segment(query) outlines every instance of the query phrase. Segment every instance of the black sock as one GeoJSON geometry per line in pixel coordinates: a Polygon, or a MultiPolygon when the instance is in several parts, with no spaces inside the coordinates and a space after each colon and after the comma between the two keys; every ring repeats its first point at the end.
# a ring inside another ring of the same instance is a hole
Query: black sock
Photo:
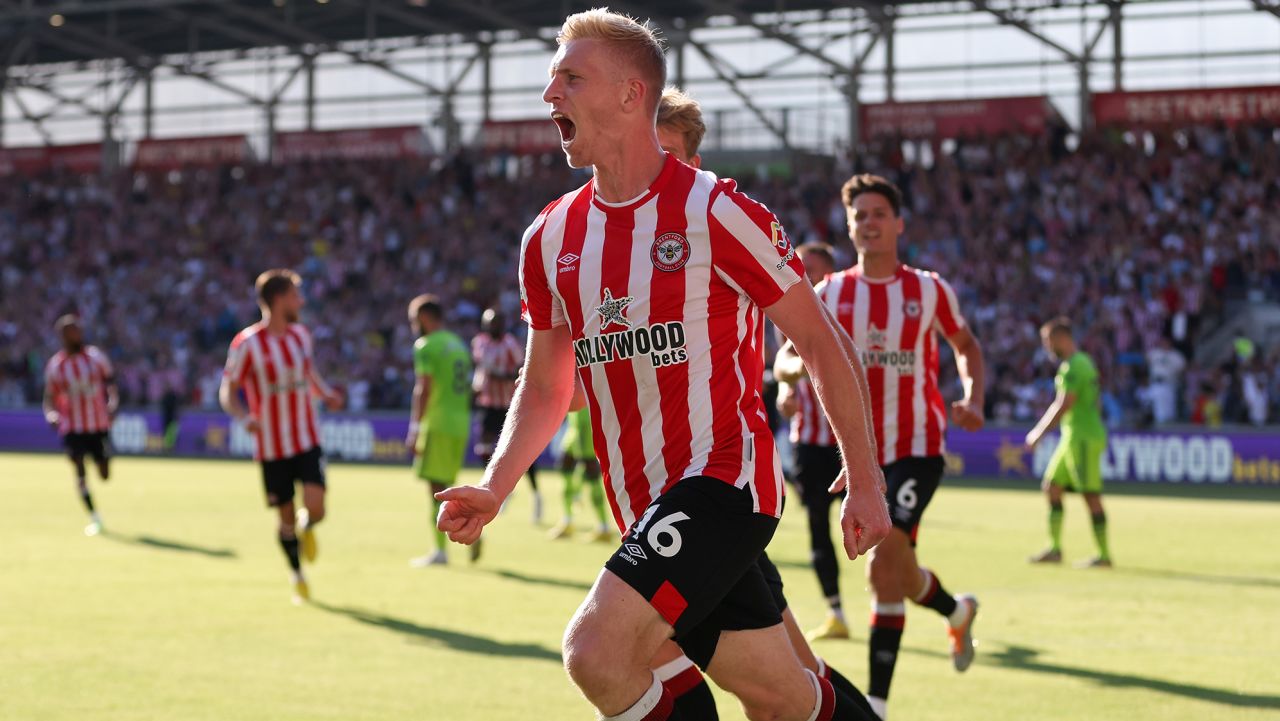
{"type": "Polygon", "coordinates": [[[537,465],[532,465],[527,469],[527,474],[531,485],[534,491],[538,492],[537,475],[537,465]]]}
{"type": "Polygon", "coordinates": [[[91,515],[95,510],[91,494],[88,488],[87,483],[85,478],[81,477],[78,481],[78,490],[83,503],[91,515]]]}
{"type": "Polygon", "coordinates": [[[882,699],[887,699],[896,663],[905,621],[905,609],[902,603],[877,604],[872,617],[868,648],[869,652],[869,680],[868,695],[882,699]]]}
{"type": "Polygon", "coordinates": [[[668,690],[672,693],[675,713],[674,718],[695,719],[699,721],[718,721],[719,717],[713,694],[706,681],[704,676],[692,687],[677,695],[672,687],[668,686],[668,690]]]}
{"type": "Polygon", "coordinates": [[[921,573],[924,577],[924,587],[919,596],[913,599],[917,604],[933,609],[943,616],[949,618],[957,606],[956,599],[943,588],[939,579],[928,568],[920,568],[921,573]]]}
{"type": "Polygon", "coordinates": [[[286,531],[282,529],[279,533],[279,542],[288,560],[291,569],[296,572],[300,571],[299,542],[296,536],[292,530],[286,531]]]}
{"type": "Polygon", "coordinates": [[[815,717],[818,721],[878,721],[879,718],[867,704],[859,705],[846,694],[836,689],[827,678],[819,676],[817,679],[819,687],[818,711],[815,717]]]}
{"type": "Polygon", "coordinates": [[[840,706],[848,704],[856,707],[863,712],[867,719],[874,720],[878,717],[860,690],[855,687],[849,680],[835,669],[825,664],[825,661],[819,660],[820,665],[823,666],[824,676],[832,685],[840,699],[840,706]]]}
{"type": "Polygon", "coordinates": [[[811,562],[818,578],[823,595],[829,600],[836,599],[831,605],[834,611],[839,608],[839,561],[831,538],[830,521],[830,507],[828,503],[814,503],[807,507],[810,534],[811,562]]]}

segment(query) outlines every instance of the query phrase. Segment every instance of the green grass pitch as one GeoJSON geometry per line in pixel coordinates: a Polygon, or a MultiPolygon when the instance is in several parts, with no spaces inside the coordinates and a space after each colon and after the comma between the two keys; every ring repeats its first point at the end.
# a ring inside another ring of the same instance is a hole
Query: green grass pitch
{"type": "MultiPolygon", "coordinates": [[[[314,603],[293,607],[272,516],[264,506],[257,468],[249,462],[117,459],[111,484],[91,483],[110,534],[88,539],[66,462],[55,456],[0,455],[0,718],[15,721],[233,721],[590,719],[593,714],[560,669],[560,634],[611,548],[581,541],[551,542],[529,522],[529,492],[523,483],[506,513],[486,533],[485,557],[475,567],[454,547],[449,567],[413,571],[406,562],[429,545],[426,493],[405,468],[335,465],[330,468],[330,518],[319,528],[320,560],[309,572],[314,603]]],[[[962,676],[951,669],[941,620],[928,609],[911,609],[890,705],[894,720],[1035,720],[1280,720],[1280,497],[1273,493],[1191,493],[1167,487],[1108,497],[1115,571],[1030,567],[1023,559],[1044,544],[1045,504],[1030,486],[956,484],[938,493],[922,533],[920,553],[952,592],[974,591],[981,599],[976,666],[962,676]]],[[[770,549],[783,571],[793,608],[803,623],[815,624],[823,613],[816,582],[807,567],[802,513],[792,505],[770,549]]],[[[819,643],[817,651],[861,686],[865,683],[866,596],[861,562],[845,564],[842,580],[855,640],[819,643]]],[[[1065,550],[1072,561],[1092,552],[1086,514],[1078,499],[1069,497],[1065,550]]],[[[547,473],[544,492],[554,521],[559,477],[547,473]]],[[[720,695],[722,719],[744,718],[734,702],[720,695]]]]}

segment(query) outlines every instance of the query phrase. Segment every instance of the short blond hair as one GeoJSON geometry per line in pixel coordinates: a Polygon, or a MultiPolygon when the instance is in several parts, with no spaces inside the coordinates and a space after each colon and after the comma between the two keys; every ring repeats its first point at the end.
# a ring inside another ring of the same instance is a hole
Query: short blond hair
{"type": "Polygon", "coordinates": [[[656,113],[661,89],[666,83],[666,70],[664,49],[655,29],[647,21],[642,23],[629,16],[611,11],[606,8],[595,8],[568,16],[565,20],[556,39],[559,45],[564,45],[573,40],[590,39],[605,41],[616,47],[632,67],[639,72],[652,96],[652,107],[656,113]]]}
{"type": "Polygon", "coordinates": [[[706,132],[706,127],[699,103],[680,89],[673,87],[666,87],[662,94],[657,117],[657,126],[668,128],[682,136],[687,155],[691,158],[697,154],[706,132]]]}

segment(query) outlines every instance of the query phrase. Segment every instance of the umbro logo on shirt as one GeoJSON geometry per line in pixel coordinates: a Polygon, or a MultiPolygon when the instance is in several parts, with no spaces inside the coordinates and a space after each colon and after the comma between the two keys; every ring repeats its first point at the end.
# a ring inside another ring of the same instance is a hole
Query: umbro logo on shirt
{"type": "Polygon", "coordinates": [[[567,253],[559,258],[557,262],[561,267],[559,271],[561,273],[571,272],[577,268],[576,263],[581,259],[578,255],[571,253],[567,253]]]}

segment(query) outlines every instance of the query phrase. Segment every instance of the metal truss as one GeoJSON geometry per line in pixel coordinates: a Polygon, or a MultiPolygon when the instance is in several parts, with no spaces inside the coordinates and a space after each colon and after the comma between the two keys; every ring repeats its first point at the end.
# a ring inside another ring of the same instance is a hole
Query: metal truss
{"type": "MultiPolygon", "coordinates": [[[[208,99],[211,107],[230,97],[230,105],[254,108],[267,130],[268,153],[279,108],[302,106],[306,129],[315,128],[317,115],[316,74],[332,68],[361,67],[392,80],[398,89],[326,99],[324,103],[425,100],[426,120],[446,129],[446,150],[461,144],[460,125],[490,119],[496,99],[535,92],[534,87],[495,84],[493,64],[501,59],[544,57],[555,45],[552,24],[562,9],[532,0],[433,0],[420,4],[403,0],[326,0],[336,19],[327,25],[317,21],[317,0],[94,0],[56,0],[37,4],[28,0],[0,0],[0,144],[5,140],[3,107],[11,103],[10,122],[30,129],[45,143],[56,141],[56,122],[93,118],[108,141],[128,101],[141,95],[143,138],[152,136],[155,116],[176,111],[154,95],[156,79],[185,78],[217,92],[208,99]],[[265,90],[239,82],[246,60],[270,63],[271,77],[265,90]],[[449,62],[424,68],[422,54],[449,62]],[[51,23],[53,13],[67,16],[64,25],[51,23]],[[91,14],[97,25],[76,21],[91,14]]],[[[961,69],[978,71],[1054,66],[1059,82],[1076,83],[1081,124],[1089,124],[1090,95],[1098,67],[1111,64],[1111,88],[1123,88],[1127,63],[1168,59],[1263,57],[1266,49],[1127,57],[1124,44],[1127,9],[1148,4],[1142,0],[958,0],[946,3],[858,1],[801,3],[788,0],[687,0],[683,2],[620,0],[609,6],[658,23],[669,44],[673,80],[682,85],[726,91],[734,105],[784,149],[803,146],[788,121],[789,106],[757,88],[813,79],[841,100],[842,136],[858,138],[859,103],[877,87],[889,102],[900,98],[905,79],[961,69]],[[952,63],[902,62],[897,49],[908,33],[969,29],[977,17],[1032,39],[1053,59],[952,63]],[[769,46],[768,61],[750,68],[754,55],[728,51],[734,43],[769,46]],[[1047,28],[1068,23],[1082,28],[1080,41],[1072,44],[1047,28]],[[1050,12],[1062,7],[1080,9],[1078,21],[1050,12]]],[[[1280,17],[1280,0],[1250,0],[1252,11],[1280,17]]],[[[1245,10],[1205,10],[1198,5],[1183,17],[1249,12],[1245,10]]]]}

